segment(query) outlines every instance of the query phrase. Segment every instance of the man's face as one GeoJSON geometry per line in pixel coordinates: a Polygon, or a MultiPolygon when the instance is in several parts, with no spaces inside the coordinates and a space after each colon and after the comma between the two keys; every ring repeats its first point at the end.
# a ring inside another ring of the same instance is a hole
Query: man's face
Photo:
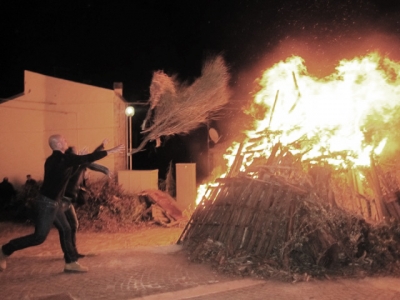
{"type": "Polygon", "coordinates": [[[64,152],[67,150],[68,146],[68,144],[65,138],[66,137],[61,136],[59,140],[59,146],[61,151],[64,152]]]}

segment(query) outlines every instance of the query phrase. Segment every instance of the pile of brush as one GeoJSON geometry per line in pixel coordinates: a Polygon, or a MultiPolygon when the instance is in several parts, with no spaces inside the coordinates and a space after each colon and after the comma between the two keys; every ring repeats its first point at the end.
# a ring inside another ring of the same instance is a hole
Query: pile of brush
{"type": "MultiPolygon", "coordinates": [[[[345,276],[364,276],[368,274],[399,272],[397,261],[400,257],[400,227],[396,218],[390,218],[376,222],[367,221],[362,215],[343,208],[338,202],[355,194],[348,186],[342,172],[335,172],[327,166],[306,166],[288,152],[277,151],[268,159],[260,159],[244,172],[234,171],[235,162],[228,177],[218,179],[215,185],[210,186],[188,223],[179,240],[184,245],[192,261],[206,261],[212,263],[217,269],[236,274],[279,278],[287,280],[307,280],[311,277],[345,276]]],[[[237,154],[237,159],[244,156],[237,154]]]]}
{"type": "Polygon", "coordinates": [[[76,206],[76,210],[80,225],[80,229],[90,231],[119,232],[127,231],[139,226],[156,224],[167,227],[176,226],[181,226],[182,221],[187,221],[182,216],[181,212],[174,207],[170,208],[173,204],[169,195],[161,191],[150,191],[146,193],[136,194],[126,193],[122,187],[117,183],[116,179],[105,179],[89,184],[87,188],[87,198],[84,204],[76,206]]]}

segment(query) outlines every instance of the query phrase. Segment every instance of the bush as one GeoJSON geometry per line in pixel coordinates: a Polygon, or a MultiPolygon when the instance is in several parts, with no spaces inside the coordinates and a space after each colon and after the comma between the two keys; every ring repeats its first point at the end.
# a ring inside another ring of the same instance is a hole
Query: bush
{"type": "MultiPolygon", "coordinates": [[[[147,197],[127,193],[117,182],[116,178],[111,179],[107,179],[87,184],[84,204],[74,203],[81,230],[90,231],[97,231],[114,232],[129,231],[130,229],[149,224],[152,219],[151,208],[151,203],[145,199],[147,197]]],[[[38,195],[40,187],[42,182],[38,182],[36,187],[28,189],[23,188],[9,207],[0,213],[0,221],[25,222],[30,222],[34,220],[34,201],[38,195]]]]}
{"type": "Polygon", "coordinates": [[[0,216],[0,221],[30,222],[32,221],[34,216],[33,211],[34,201],[38,195],[40,187],[42,183],[41,180],[34,185],[24,186],[19,190],[18,190],[16,195],[8,205],[1,211],[0,216]]]}
{"type": "Polygon", "coordinates": [[[109,179],[88,184],[87,189],[87,202],[83,205],[75,207],[80,225],[80,229],[84,230],[105,231],[117,232],[134,227],[147,220],[146,211],[148,207],[145,201],[135,194],[126,193],[121,186],[117,183],[116,179],[109,179]]]}

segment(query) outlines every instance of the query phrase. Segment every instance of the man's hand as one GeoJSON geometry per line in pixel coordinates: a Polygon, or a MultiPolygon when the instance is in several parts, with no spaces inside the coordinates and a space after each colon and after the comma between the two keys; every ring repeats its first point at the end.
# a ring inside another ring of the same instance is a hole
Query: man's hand
{"type": "Polygon", "coordinates": [[[115,147],[105,151],[107,151],[107,154],[120,153],[124,152],[125,150],[125,145],[121,145],[123,144],[119,145],[115,147]]]}
{"type": "Polygon", "coordinates": [[[104,139],[102,142],[103,146],[107,145],[109,141],[108,138],[104,139]]]}

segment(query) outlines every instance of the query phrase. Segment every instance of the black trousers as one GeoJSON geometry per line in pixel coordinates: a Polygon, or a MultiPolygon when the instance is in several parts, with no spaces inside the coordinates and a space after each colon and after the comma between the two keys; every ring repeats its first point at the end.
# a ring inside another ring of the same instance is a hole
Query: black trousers
{"type": "Polygon", "coordinates": [[[76,245],[76,236],[79,225],[79,223],[74,206],[71,201],[72,199],[64,197],[62,203],[63,209],[67,220],[71,228],[71,235],[73,247],[75,252],[78,253],[76,245]]]}
{"type": "Polygon", "coordinates": [[[39,195],[35,202],[35,230],[32,234],[14,239],[3,245],[2,250],[5,255],[10,255],[14,252],[20,250],[30,247],[42,244],[46,239],[54,223],[59,233],[61,247],[64,253],[64,258],[66,263],[70,263],[78,260],[77,254],[73,246],[71,228],[60,202],[48,198],[42,195],[39,195]]]}

